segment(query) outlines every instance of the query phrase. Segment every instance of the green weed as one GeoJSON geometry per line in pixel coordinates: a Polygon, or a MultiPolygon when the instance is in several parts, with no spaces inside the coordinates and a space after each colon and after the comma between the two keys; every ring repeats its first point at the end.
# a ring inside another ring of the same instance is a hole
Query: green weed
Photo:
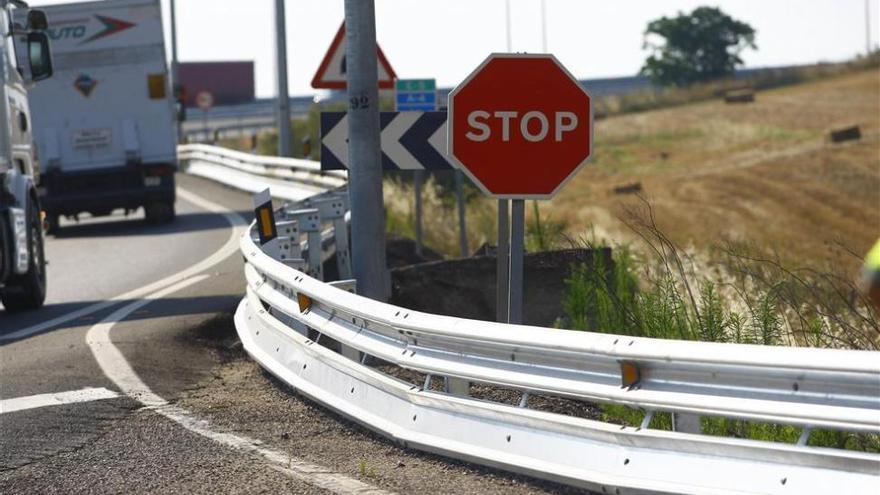
{"type": "MultiPolygon", "coordinates": [[[[710,275],[697,274],[694,261],[657,229],[650,206],[640,222],[630,220],[629,224],[645,242],[649,256],[637,257],[628,246],[618,247],[610,259],[596,254],[591,262],[573,266],[566,284],[563,306],[564,315],[557,325],[569,329],[657,338],[768,345],[794,345],[878,350],[880,327],[876,313],[858,294],[851,280],[832,271],[788,268],[775,257],[757,254],[745,246],[729,243],[720,250],[710,275]]],[[[800,427],[703,416],[701,423],[705,434],[779,442],[796,443],[802,432],[800,427]]],[[[816,430],[810,434],[808,445],[851,449],[873,452],[880,451],[880,436],[816,430]]],[[[603,415],[607,421],[639,426],[646,413],[619,405],[603,405],[603,415]]],[[[670,429],[672,421],[658,413],[651,423],[653,428],[670,429]]],[[[581,240],[584,247],[597,248],[593,242],[581,240]]]]}

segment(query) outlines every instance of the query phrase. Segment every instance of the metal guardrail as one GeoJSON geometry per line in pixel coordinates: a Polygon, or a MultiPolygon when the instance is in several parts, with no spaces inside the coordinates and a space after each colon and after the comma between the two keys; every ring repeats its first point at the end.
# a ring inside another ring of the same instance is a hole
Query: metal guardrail
{"type": "Polygon", "coordinates": [[[210,145],[190,144],[178,146],[178,158],[187,173],[204,177],[247,192],[255,193],[271,187],[274,197],[291,201],[300,201],[319,193],[344,186],[347,182],[347,173],[343,171],[322,171],[318,162],[308,160],[263,156],[240,152],[210,145]]]}
{"type": "MultiPolygon", "coordinates": [[[[247,352],[265,368],[302,393],[345,416],[409,447],[609,493],[872,493],[880,483],[880,454],[807,446],[813,428],[880,434],[880,353],[873,352],[673,341],[509,325],[427,314],[367,299],[308,275],[316,272],[302,259],[282,262],[264,253],[249,234],[241,238],[248,289],[235,315],[236,328],[247,352]],[[795,445],[653,429],[650,420],[659,412],[689,417],[712,416],[801,427],[801,438],[795,445]],[[528,402],[536,395],[624,405],[646,411],[644,423],[635,428],[532,409],[528,402]],[[470,382],[521,392],[520,406],[478,400],[470,395],[470,382]],[[364,363],[378,361],[423,374],[425,382],[412,385],[364,363]],[[340,354],[321,343],[338,342],[340,354]],[[442,379],[444,393],[431,385],[442,379]]],[[[282,209],[280,214],[298,209],[302,204],[282,209]]]]}

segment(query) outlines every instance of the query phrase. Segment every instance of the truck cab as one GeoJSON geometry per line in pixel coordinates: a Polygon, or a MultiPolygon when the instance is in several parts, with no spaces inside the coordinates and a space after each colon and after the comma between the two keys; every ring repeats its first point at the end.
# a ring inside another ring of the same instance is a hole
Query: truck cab
{"type": "Polygon", "coordinates": [[[24,2],[16,0],[0,0],[0,63],[3,80],[0,86],[0,298],[6,311],[18,311],[37,308],[43,305],[46,294],[46,279],[41,208],[36,184],[39,179],[39,168],[32,130],[32,124],[28,101],[28,89],[52,75],[53,70],[47,33],[48,22],[44,12],[37,10],[29,10],[24,2]]]}

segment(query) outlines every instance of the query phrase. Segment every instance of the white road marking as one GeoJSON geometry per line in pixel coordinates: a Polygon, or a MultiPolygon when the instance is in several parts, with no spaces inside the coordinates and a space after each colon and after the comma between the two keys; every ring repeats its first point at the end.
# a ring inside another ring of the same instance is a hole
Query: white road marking
{"type": "MultiPolygon", "coordinates": [[[[228,241],[214,254],[189,268],[143,287],[125,293],[108,300],[93,304],[83,308],[5,335],[0,335],[0,341],[9,340],[15,340],[47,330],[54,327],[106,309],[115,305],[121,301],[140,298],[145,295],[210,268],[234,253],[238,250],[238,240],[243,227],[233,228],[228,241]]],[[[233,227],[246,225],[245,219],[236,213],[179,187],[176,194],[184,200],[212,213],[222,214],[233,227]]]]}
{"type": "Polygon", "coordinates": [[[36,395],[0,400],[0,414],[3,414],[44,407],[89,402],[99,400],[118,398],[119,394],[105,388],[84,388],[86,389],[57,393],[52,393],[36,395]]]}
{"type": "MultiPolygon", "coordinates": [[[[86,341],[102,371],[125,394],[140,402],[149,408],[194,433],[236,450],[259,455],[270,462],[272,468],[304,482],[331,492],[344,495],[367,494],[386,494],[390,493],[323,467],[294,458],[287,453],[263,447],[261,441],[244,436],[211,430],[206,421],[199,419],[186,410],[171,404],[155,393],[143,382],[111,340],[110,333],[115,324],[150,303],[209,278],[207,274],[195,275],[226,259],[225,246],[200,264],[165,279],[177,282],[149,293],[117,310],[89,329],[86,341]]],[[[206,205],[222,208],[188,192],[187,200],[199,206],[206,205]]],[[[231,213],[226,215],[232,226],[236,223],[230,219],[237,214],[231,213]]],[[[233,237],[233,241],[238,237],[237,232],[233,237]]],[[[158,284],[151,284],[152,289],[158,284]]]]}

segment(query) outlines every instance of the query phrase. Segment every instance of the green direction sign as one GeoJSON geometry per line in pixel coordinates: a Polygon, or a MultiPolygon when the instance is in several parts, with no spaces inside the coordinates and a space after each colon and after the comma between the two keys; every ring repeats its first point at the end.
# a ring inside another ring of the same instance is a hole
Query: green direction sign
{"type": "Polygon", "coordinates": [[[398,79],[396,82],[396,90],[399,92],[411,92],[434,91],[436,90],[436,83],[434,79],[398,79]]]}

